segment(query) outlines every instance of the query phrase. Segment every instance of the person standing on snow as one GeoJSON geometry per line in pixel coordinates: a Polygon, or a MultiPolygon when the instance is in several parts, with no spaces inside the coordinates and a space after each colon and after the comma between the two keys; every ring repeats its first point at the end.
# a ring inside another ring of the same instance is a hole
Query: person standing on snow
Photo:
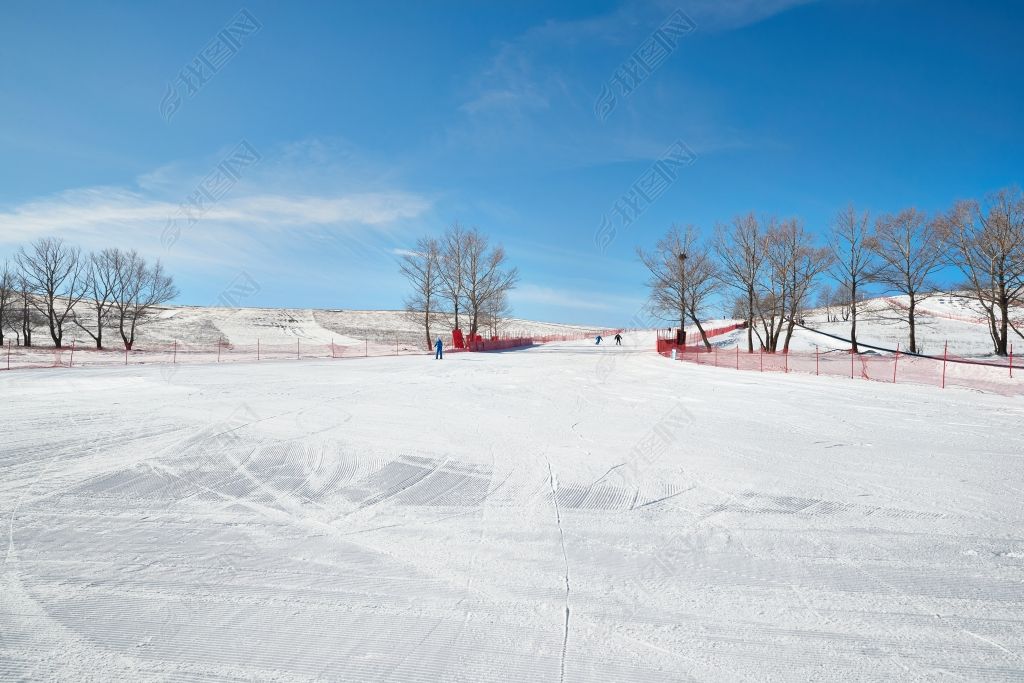
{"type": "Polygon", "coordinates": [[[443,359],[443,343],[441,337],[439,336],[436,341],[434,347],[435,345],[435,359],[443,359]]]}
{"type": "Polygon", "coordinates": [[[602,341],[602,337],[601,335],[597,335],[596,338],[596,345],[600,345],[601,341],[602,341]]]}
{"type": "Polygon", "coordinates": [[[616,346],[617,345],[621,345],[622,337],[620,333],[616,333],[615,337],[614,337],[616,346]]]}

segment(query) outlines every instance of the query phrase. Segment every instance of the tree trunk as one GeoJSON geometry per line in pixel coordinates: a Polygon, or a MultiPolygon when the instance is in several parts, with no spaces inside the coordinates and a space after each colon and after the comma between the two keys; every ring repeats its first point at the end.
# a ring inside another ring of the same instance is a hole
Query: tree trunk
{"type": "Polygon", "coordinates": [[[748,347],[748,353],[753,353],[754,349],[753,344],[754,309],[754,292],[752,288],[748,290],[748,323],[747,327],[748,347]]]}
{"type": "Polygon", "coordinates": [[[102,350],[103,348],[102,342],[103,342],[102,336],[103,320],[103,311],[101,306],[97,305],[96,309],[97,321],[97,330],[94,336],[97,350],[102,350]]]}
{"type": "Polygon", "coordinates": [[[1008,331],[1009,303],[1007,297],[1004,295],[1000,297],[999,308],[1001,317],[998,343],[997,350],[997,355],[1004,356],[1008,356],[1008,331]]]}
{"type": "Polygon", "coordinates": [[[909,326],[909,341],[911,353],[917,353],[916,330],[915,318],[916,300],[916,295],[912,292],[909,296],[908,320],[909,326]]]}
{"type": "Polygon", "coordinates": [[[27,303],[23,309],[22,326],[22,335],[24,342],[24,346],[29,349],[32,345],[30,315],[27,303]]]}
{"type": "Polygon", "coordinates": [[[778,351],[778,344],[781,337],[782,329],[784,321],[783,316],[781,313],[777,323],[774,327],[773,330],[771,345],[771,352],[774,353],[778,351]]]}
{"type": "Polygon", "coordinates": [[[783,349],[787,354],[788,352],[795,325],[793,318],[790,318],[787,327],[787,331],[783,349]]]}
{"type": "Polygon", "coordinates": [[[57,348],[61,348],[61,334],[58,327],[55,322],[53,308],[51,302],[48,313],[48,327],[52,340],[57,348]]]}
{"type": "Polygon", "coordinates": [[[857,318],[857,311],[856,300],[857,294],[855,284],[851,286],[851,300],[850,304],[851,316],[851,349],[853,353],[859,353],[856,334],[857,318]]]}
{"type": "Polygon", "coordinates": [[[697,317],[691,315],[698,330],[701,336],[702,341],[705,346],[706,350],[710,351],[712,347],[709,341],[705,331],[697,317]]]}

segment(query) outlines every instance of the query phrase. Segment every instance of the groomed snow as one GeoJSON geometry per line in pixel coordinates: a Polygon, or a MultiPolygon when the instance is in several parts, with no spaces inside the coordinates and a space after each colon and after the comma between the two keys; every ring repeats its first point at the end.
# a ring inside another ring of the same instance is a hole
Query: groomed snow
{"type": "Polygon", "coordinates": [[[0,452],[0,500],[6,542],[0,548],[0,679],[82,680],[604,681],[707,680],[1024,680],[1024,401],[968,391],[793,375],[745,373],[670,361],[653,353],[653,335],[637,332],[621,347],[579,341],[505,353],[309,361],[25,371],[0,375],[4,432],[0,452]]]}

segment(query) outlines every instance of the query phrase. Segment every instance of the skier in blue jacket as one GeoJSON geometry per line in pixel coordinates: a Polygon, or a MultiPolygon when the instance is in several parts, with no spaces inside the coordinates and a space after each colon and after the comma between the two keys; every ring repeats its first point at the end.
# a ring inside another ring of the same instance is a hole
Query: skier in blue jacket
{"type": "Polygon", "coordinates": [[[435,359],[443,359],[443,343],[441,337],[439,336],[436,341],[434,347],[435,345],[435,359]]]}
{"type": "Polygon", "coordinates": [[[601,335],[597,335],[596,338],[596,345],[600,345],[602,341],[602,337],[601,335]]]}

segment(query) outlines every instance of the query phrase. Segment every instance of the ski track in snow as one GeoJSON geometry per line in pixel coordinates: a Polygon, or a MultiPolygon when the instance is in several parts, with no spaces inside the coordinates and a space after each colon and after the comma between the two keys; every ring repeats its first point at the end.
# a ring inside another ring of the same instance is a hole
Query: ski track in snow
{"type": "Polygon", "coordinates": [[[357,364],[322,362],[183,366],[169,378],[156,366],[0,374],[5,434],[0,449],[0,518],[7,536],[0,571],[0,680],[560,681],[799,680],[1024,680],[1024,512],[1021,507],[1023,401],[973,392],[699,367],[636,351],[654,345],[648,334],[635,333],[619,348],[578,341],[505,354],[454,354],[442,363],[415,357],[368,359],[357,364]]]}

